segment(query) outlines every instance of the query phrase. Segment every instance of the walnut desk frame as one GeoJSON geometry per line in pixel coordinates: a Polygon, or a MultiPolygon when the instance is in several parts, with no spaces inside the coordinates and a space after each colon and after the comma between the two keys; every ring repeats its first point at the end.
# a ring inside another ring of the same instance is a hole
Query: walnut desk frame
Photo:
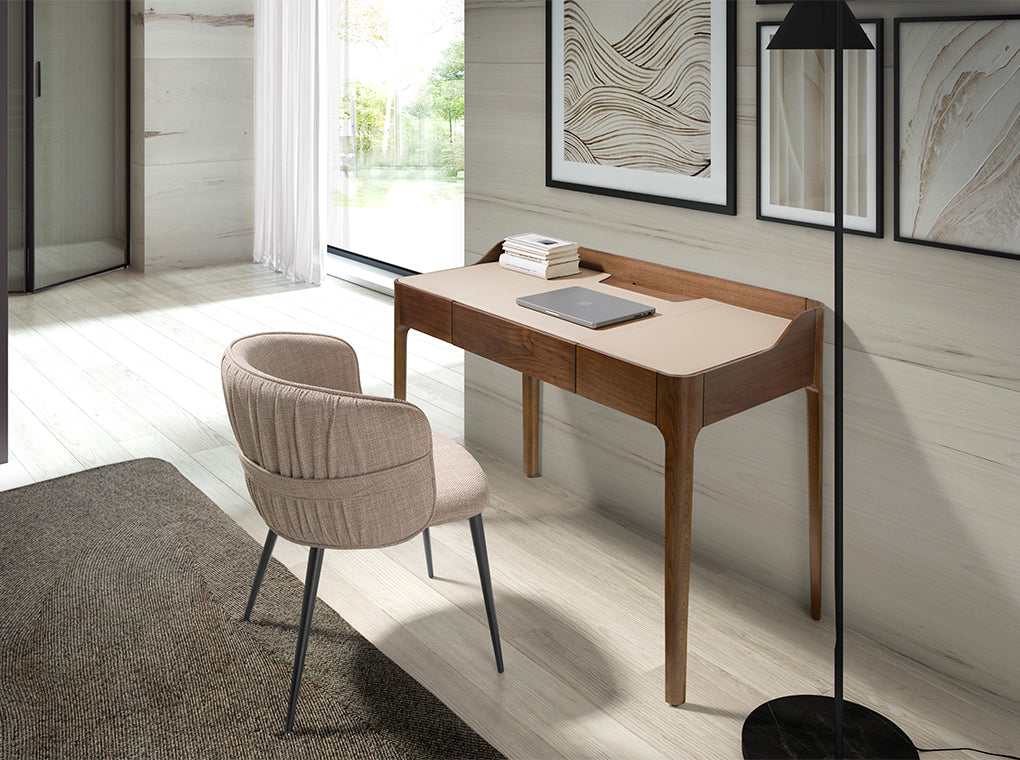
{"type": "Polygon", "coordinates": [[[499,242],[475,265],[398,279],[395,284],[394,396],[406,398],[407,331],[415,329],[521,372],[523,396],[524,470],[530,477],[538,474],[539,383],[547,382],[653,424],[660,430],[665,446],[665,700],[673,706],[686,702],[686,661],[695,437],[703,427],[791,392],[806,388],[808,409],[810,614],[820,618],[822,433],[822,352],[824,307],[817,301],[581,247],[582,274],[548,281],[498,268],[499,242]],[[656,304],[657,315],[593,331],[516,305],[515,297],[569,285],[583,285],[656,304]]]}

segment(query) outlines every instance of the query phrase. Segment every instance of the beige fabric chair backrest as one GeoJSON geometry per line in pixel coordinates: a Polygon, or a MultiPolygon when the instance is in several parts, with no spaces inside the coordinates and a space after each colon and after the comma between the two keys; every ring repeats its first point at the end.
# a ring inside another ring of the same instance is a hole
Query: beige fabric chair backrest
{"type": "Polygon", "coordinates": [[[225,351],[221,365],[224,396],[251,497],[269,528],[290,541],[325,548],[373,548],[396,544],[415,536],[428,526],[436,503],[431,428],[422,410],[401,400],[362,395],[356,354],[348,343],[332,336],[282,332],[251,335],[234,341],[225,351]]]}

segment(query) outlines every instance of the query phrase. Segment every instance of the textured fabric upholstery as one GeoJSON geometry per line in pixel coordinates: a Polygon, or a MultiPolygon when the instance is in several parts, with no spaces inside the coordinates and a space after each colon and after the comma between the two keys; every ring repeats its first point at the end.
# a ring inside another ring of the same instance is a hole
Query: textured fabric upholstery
{"type": "Polygon", "coordinates": [[[237,339],[224,352],[221,368],[225,400],[250,494],[263,519],[274,532],[294,542],[324,548],[374,548],[403,542],[431,525],[471,517],[481,512],[489,502],[486,477],[471,455],[451,441],[432,432],[424,413],[410,402],[361,394],[356,354],[350,345],[336,337],[298,333],[265,333],[237,339]]]}
{"type": "Polygon", "coordinates": [[[488,482],[484,472],[472,456],[462,447],[444,436],[433,432],[433,455],[436,477],[436,503],[431,525],[466,519],[478,514],[488,506],[489,500],[488,482]]]}
{"type": "Polygon", "coordinates": [[[354,349],[344,341],[333,336],[290,332],[276,332],[248,336],[233,342],[227,351],[236,362],[275,380],[307,386],[360,393],[361,387],[358,361],[354,349]]]}

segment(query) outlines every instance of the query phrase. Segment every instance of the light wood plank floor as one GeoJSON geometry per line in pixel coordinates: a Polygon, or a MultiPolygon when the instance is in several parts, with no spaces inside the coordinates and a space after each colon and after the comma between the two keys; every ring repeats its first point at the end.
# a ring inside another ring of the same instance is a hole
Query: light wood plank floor
{"type": "MultiPolygon", "coordinates": [[[[812,622],[800,603],[782,599],[723,569],[695,561],[692,585],[688,704],[674,709],[663,703],[662,542],[600,517],[579,498],[540,478],[528,480],[514,464],[475,450],[493,485],[493,505],[485,521],[506,664],[505,675],[495,673],[466,523],[433,530],[437,579],[427,580],[420,541],[382,551],[328,552],[319,596],[511,758],[735,758],[740,756],[740,729],[746,713],[769,698],[799,693],[831,693],[832,621],[812,622]]],[[[391,393],[392,301],[388,297],[334,280],[319,288],[297,285],[256,264],[237,264],[145,275],[121,271],[10,301],[11,462],[0,467],[0,488],[8,488],[116,461],[152,455],[172,462],[261,543],[265,529],[248,499],[221,398],[218,361],[224,347],[234,337],[271,328],[338,333],[359,352],[366,392],[391,393]]],[[[976,747],[1020,754],[1019,706],[954,682],[851,634],[847,643],[846,695],[893,718],[920,747],[976,747]]],[[[412,333],[408,390],[438,430],[458,440],[463,438],[463,360],[459,350],[412,333]]],[[[275,554],[302,578],[306,551],[282,542],[275,554]]],[[[967,751],[928,756],[942,758],[982,757],[967,751]]]]}

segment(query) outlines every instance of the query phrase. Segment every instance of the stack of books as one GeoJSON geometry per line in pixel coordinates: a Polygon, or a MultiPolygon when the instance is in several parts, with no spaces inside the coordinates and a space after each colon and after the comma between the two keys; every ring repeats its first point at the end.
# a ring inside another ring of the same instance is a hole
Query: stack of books
{"type": "Polygon", "coordinates": [[[579,256],[577,243],[532,233],[524,233],[506,238],[503,244],[503,252],[499,258],[499,266],[515,271],[548,279],[571,275],[579,273],[579,256]]]}

